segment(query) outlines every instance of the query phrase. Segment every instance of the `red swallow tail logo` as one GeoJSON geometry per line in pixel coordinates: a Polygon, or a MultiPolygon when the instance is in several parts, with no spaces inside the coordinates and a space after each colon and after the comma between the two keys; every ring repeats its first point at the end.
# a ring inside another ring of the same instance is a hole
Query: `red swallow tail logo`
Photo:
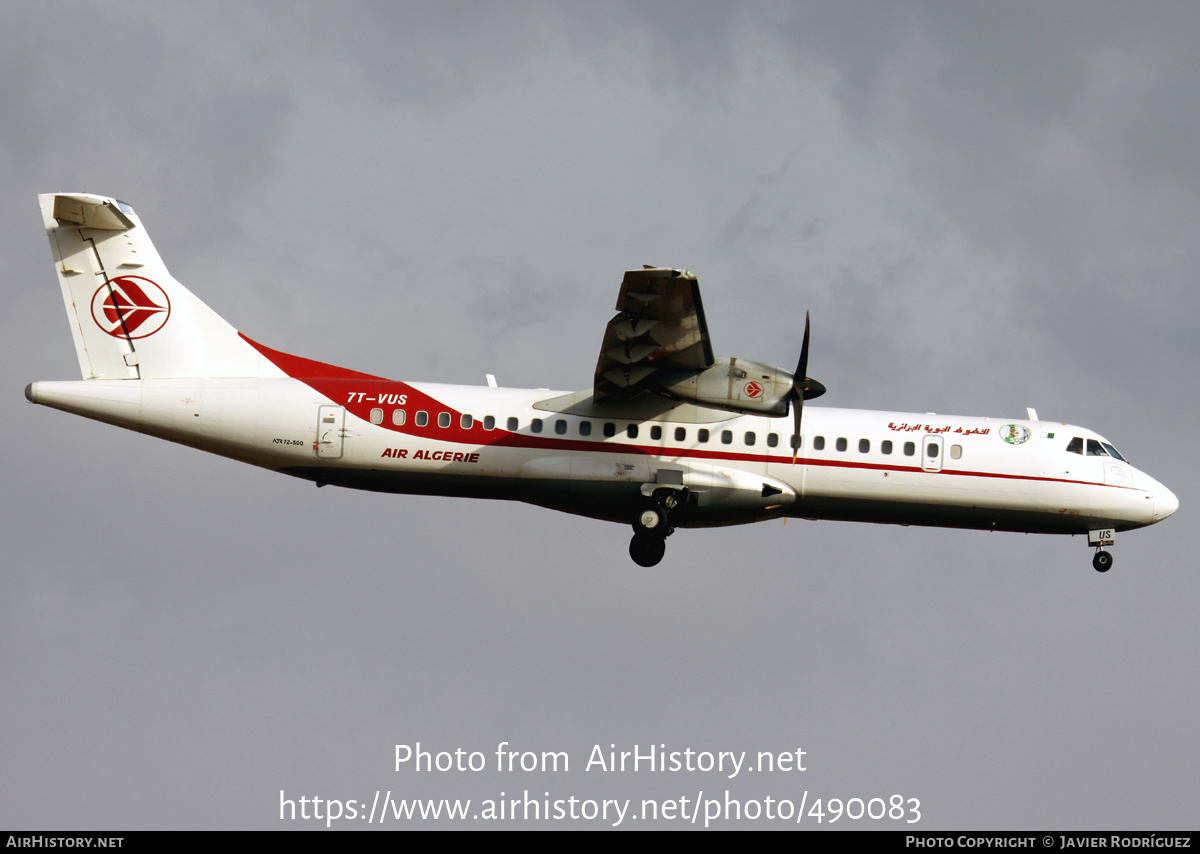
{"type": "Polygon", "coordinates": [[[135,339],[148,337],[161,329],[166,323],[170,314],[170,302],[164,290],[156,283],[146,278],[135,276],[123,276],[111,280],[96,291],[93,297],[91,306],[93,319],[103,331],[114,337],[135,339]]]}

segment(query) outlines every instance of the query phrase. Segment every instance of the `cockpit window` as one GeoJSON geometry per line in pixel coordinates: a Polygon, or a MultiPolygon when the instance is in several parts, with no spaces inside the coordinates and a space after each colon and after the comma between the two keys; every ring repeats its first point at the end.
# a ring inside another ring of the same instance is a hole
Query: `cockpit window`
{"type": "Polygon", "coordinates": [[[1123,456],[1116,450],[1114,446],[1106,442],[1101,442],[1102,446],[1108,451],[1109,455],[1122,461],[1127,462],[1123,456]]]}
{"type": "MultiPolygon", "coordinates": [[[[1086,455],[1091,456],[1112,457],[1127,463],[1127,461],[1117,450],[1114,446],[1102,440],[1086,439],[1086,455]]],[[[1071,453],[1084,454],[1084,439],[1080,437],[1075,437],[1067,444],[1066,451],[1071,453]]]]}

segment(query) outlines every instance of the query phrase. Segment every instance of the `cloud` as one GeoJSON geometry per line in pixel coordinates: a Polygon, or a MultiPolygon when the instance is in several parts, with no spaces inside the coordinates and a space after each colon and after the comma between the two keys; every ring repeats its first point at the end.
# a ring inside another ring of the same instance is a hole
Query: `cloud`
{"type": "Polygon", "coordinates": [[[279,792],[361,799],[377,788],[416,796],[495,797],[500,790],[663,798],[727,783],[695,776],[396,774],[392,747],[417,740],[437,748],[567,750],[580,767],[594,745],[809,751],[811,773],[744,780],[743,794],[904,795],[922,800],[922,826],[1169,826],[1192,814],[1181,783],[1194,763],[1193,582],[1181,520],[1119,538],[1115,571],[1097,577],[1079,540],[801,521],[676,532],[664,563],[648,572],[628,563],[629,529],[521,505],[324,489],[26,404],[25,382],[77,375],[32,194],[63,189],[110,191],[134,204],[174,273],[235,324],[271,346],[404,379],[585,388],[623,269],[651,262],[697,271],[715,344],[723,352],[791,366],[805,310],[814,312],[812,372],[831,388],[820,404],[1019,415],[1025,407],[1099,428],[1191,505],[1193,398],[1180,389],[1193,359],[1195,15],[1190,6],[888,4],[656,5],[299,4],[95,5],[37,3],[4,8],[0,148],[9,285],[1,362],[10,428],[0,671],[10,697],[0,721],[13,734],[0,813],[29,827],[278,827],[279,792]]]}

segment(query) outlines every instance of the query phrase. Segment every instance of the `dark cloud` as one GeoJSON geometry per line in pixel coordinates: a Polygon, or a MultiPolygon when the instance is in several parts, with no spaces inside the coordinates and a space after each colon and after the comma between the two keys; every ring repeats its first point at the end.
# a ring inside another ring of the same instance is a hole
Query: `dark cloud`
{"type": "MultiPolygon", "coordinates": [[[[1200,19],[1188,4],[1156,3],[1145,5],[1061,3],[1007,7],[985,4],[858,4],[850,15],[828,6],[802,6],[786,17],[781,40],[800,68],[823,64],[836,72],[835,91],[859,134],[895,149],[946,212],[984,248],[1004,254],[1017,253],[1023,264],[1021,287],[1038,309],[1030,315],[1045,336],[1067,329],[1059,359],[1082,344],[1095,365],[1130,338],[1162,340],[1155,331],[1191,314],[1192,301],[1178,275],[1180,265],[1195,268],[1188,213],[1197,197],[1193,159],[1198,99],[1193,53],[1187,48],[1200,30],[1200,19]],[[1190,310],[1175,315],[1163,309],[1168,300],[1183,300],[1190,310]]],[[[1173,358],[1170,351],[1155,347],[1147,361],[1160,364],[1173,358]]]]}

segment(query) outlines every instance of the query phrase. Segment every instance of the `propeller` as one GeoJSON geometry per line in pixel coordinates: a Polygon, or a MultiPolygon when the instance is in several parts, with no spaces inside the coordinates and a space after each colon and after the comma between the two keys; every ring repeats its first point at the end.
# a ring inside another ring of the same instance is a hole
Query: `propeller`
{"type": "Polygon", "coordinates": [[[793,401],[794,432],[792,441],[793,455],[792,463],[796,464],[804,400],[818,397],[826,392],[825,385],[808,377],[807,372],[810,332],[810,315],[806,312],[805,329],[799,361],[793,376],[792,388],[788,394],[788,399],[793,401]]]}

